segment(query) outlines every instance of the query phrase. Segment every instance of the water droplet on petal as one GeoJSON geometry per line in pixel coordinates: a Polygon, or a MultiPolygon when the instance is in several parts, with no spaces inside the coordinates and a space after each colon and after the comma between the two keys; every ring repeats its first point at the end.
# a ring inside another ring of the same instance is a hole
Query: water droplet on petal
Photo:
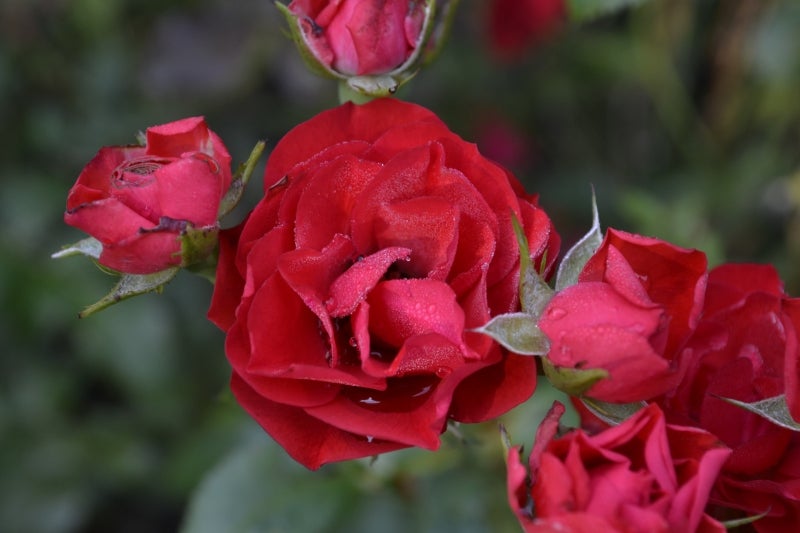
{"type": "Polygon", "coordinates": [[[358,400],[360,404],[361,403],[369,405],[379,405],[381,402],[377,400],[371,396],[366,397],[358,400]]]}
{"type": "Polygon", "coordinates": [[[549,307],[546,313],[548,319],[553,320],[558,320],[564,318],[567,314],[566,310],[558,307],[549,307]]]}

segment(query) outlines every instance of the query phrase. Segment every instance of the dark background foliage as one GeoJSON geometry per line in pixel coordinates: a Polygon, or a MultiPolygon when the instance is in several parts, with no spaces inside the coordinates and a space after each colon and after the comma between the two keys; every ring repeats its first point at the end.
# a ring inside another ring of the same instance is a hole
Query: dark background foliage
{"type": "MultiPolygon", "coordinates": [[[[239,410],[226,391],[228,375],[221,334],[204,317],[211,290],[205,281],[182,273],[163,295],[147,295],[79,322],[75,312],[109,290],[114,281],[80,257],[54,261],[49,254],[83,236],[61,222],[66,194],[79,172],[100,146],[133,142],[136,131],[185,116],[203,114],[241,162],[258,138],[273,144],[292,126],[335,104],[335,84],[309,75],[284,34],[278,12],[267,0],[7,0],[0,5],[0,279],[2,352],[0,366],[0,522],[6,532],[196,531],[335,531],[408,530],[516,531],[516,524],[506,507],[502,453],[494,424],[462,429],[463,436],[446,435],[441,453],[409,451],[310,473],[291,463],[239,410]]],[[[708,252],[711,261],[755,261],[776,263],[791,294],[800,294],[800,97],[800,5],[790,0],[657,0],[584,24],[569,24],[552,39],[513,62],[499,62],[486,50],[484,1],[463,0],[451,40],[438,60],[398,95],[435,110],[451,128],[512,168],[548,211],[568,244],[589,226],[591,185],[596,189],[603,224],[651,235],[708,252]]],[[[553,397],[545,391],[506,419],[515,442],[531,443],[535,418],[553,397]]],[[[243,203],[247,209],[257,201],[261,184],[255,179],[243,203]]]]}

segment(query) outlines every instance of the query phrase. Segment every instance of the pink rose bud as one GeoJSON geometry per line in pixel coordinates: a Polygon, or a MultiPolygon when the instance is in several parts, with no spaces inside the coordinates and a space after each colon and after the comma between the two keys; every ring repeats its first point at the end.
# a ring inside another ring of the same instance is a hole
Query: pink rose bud
{"type": "Polygon", "coordinates": [[[672,389],[680,378],[678,370],[678,356],[687,338],[694,330],[701,310],[706,281],[706,257],[702,252],[680,248],[664,241],[609,229],[605,240],[583,269],[576,284],[559,291],[549,303],[539,323],[541,329],[551,341],[548,359],[556,368],[588,371],[594,369],[604,370],[609,374],[586,391],[586,396],[607,402],[625,403],[651,399],[672,389]]]}
{"type": "Polygon", "coordinates": [[[146,129],[146,146],[115,146],[102,148],[83,170],[68,195],[65,222],[88,233],[102,244],[99,263],[116,271],[132,274],[148,274],[192,262],[182,255],[181,236],[193,228],[215,234],[217,230],[217,216],[220,203],[231,182],[230,155],[218,136],[209,130],[203,117],[193,117],[146,129]]]}
{"type": "Polygon", "coordinates": [[[311,68],[320,73],[347,81],[353,89],[361,93],[376,96],[392,92],[415,73],[421,61],[427,57],[433,48],[431,40],[438,40],[442,33],[438,27],[442,25],[455,2],[433,2],[425,0],[294,0],[287,5],[275,3],[288,20],[294,41],[311,68]]]}

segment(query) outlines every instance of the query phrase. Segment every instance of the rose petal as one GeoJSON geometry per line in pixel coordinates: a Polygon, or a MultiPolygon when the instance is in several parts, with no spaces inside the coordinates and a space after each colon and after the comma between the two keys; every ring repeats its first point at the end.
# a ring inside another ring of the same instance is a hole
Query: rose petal
{"type": "Polygon", "coordinates": [[[191,157],[173,162],[156,170],[154,177],[158,185],[158,200],[162,216],[166,216],[175,219],[188,221],[198,227],[216,225],[219,206],[221,200],[220,181],[222,172],[217,162],[191,157]]]}
{"type": "Polygon", "coordinates": [[[447,278],[454,260],[459,235],[458,231],[460,214],[457,208],[441,199],[433,197],[421,197],[379,206],[379,211],[373,222],[373,231],[379,247],[400,246],[413,250],[411,261],[402,267],[402,271],[411,277],[443,280],[447,278]]]}
{"type": "Polygon", "coordinates": [[[141,147],[131,146],[102,147],[92,160],[88,163],[79,176],[75,185],[70,191],[67,200],[67,211],[72,210],[83,204],[96,201],[107,197],[111,188],[111,177],[115,169],[124,162],[144,155],[145,149],[141,147]]]}
{"type": "Polygon", "coordinates": [[[363,301],[378,282],[386,273],[392,264],[399,260],[406,259],[410,256],[411,250],[407,248],[391,247],[382,250],[360,260],[355,263],[332,283],[330,287],[330,297],[325,303],[328,311],[332,317],[343,317],[353,313],[357,305],[363,301]]]}
{"type": "Polygon", "coordinates": [[[158,223],[145,218],[114,198],[106,198],[87,204],[82,204],[66,212],[64,218],[66,223],[84,231],[93,236],[105,245],[122,241],[138,234],[141,229],[153,229],[158,223]]]}
{"type": "Polygon", "coordinates": [[[308,468],[314,470],[326,463],[345,460],[389,452],[406,446],[398,443],[376,440],[346,432],[308,415],[301,409],[269,401],[258,394],[234,373],[231,380],[231,388],[239,403],[294,459],[308,468]]]}
{"type": "Polygon", "coordinates": [[[370,326],[372,333],[387,344],[399,347],[412,336],[430,333],[437,333],[459,346],[463,345],[462,334],[464,326],[464,316],[452,290],[445,283],[423,279],[409,279],[407,280],[392,280],[381,282],[369,293],[368,300],[371,309],[370,326]]]}
{"type": "Polygon", "coordinates": [[[359,159],[351,155],[339,157],[317,168],[314,174],[309,180],[298,200],[295,231],[297,247],[321,249],[337,234],[349,235],[350,231],[350,224],[353,208],[360,199],[361,194],[380,169],[381,164],[359,159]]]}
{"type": "MultiPolygon", "coordinates": [[[[363,105],[346,104],[320,113],[313,120],[302,123],[288,132],[274,148],[266,165],[264,183],[265,189],[278,181],[290,171],[298,162],[307,160],[325,149],[345,142],[362,141],[372,144],[380,137],[396,129],[411,125],[415,126],[413,135],[406,134],[404,142],[418,145],[420,139],[435,137],[435,133],[449,134],[447,127],[430,111],[421,106],[399,102],[393,99],[378,99],[363,105]],[[420,131],[416,126],[420,124],[432,126],[430,132],[420,131]]],[[[372,159],[379,162],[383,159],[372,159]]]]}
{"type": "Polygon", "coordinates": [[[487,358],[485,367],[473,362],[477,367],[470,376],[463,380],[455,391],[451,411],[452,418],[465,423],[477,423],[495,418],[529,399],[535,391],[537,380],[536,358],[528,356],[519,356],[514,354],[500,355],[500,348],[495,347],[494,357],[487,358]]]}
{"type": "Polygon", "coordinates": [[[122,272],[133,274],[147,274],[156,272],[179,265],[181,263],[179,234],[171,231],[155,231],[157,232],[140,233],[131,238],[122,241],[119,246],[115,245],[105,245],[99,259],[100,263],[112,269],[122,272]]]}
{"type": "Polygon", "coordinates": [[[444,428],[450,398],[436,392],[438,379],[425,376],[412,376],[392,379],[385,391],[375,391],[367,389],[345,389],[337,399],[325,405],[309,408],[307,412],[318,419],[347,432],[366,435],[382,440],[386,440],[433,450],[439,448],[439,436],[444,428]]]}

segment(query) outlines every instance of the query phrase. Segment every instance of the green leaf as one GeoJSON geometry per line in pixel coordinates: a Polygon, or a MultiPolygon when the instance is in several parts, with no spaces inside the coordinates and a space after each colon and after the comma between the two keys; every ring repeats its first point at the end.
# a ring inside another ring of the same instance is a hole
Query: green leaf
{"type": "Polygon", "coordinates": [[[249,181],[262,154],[265,148],[266,142],[260,141],[255,145],[246,161],[238,167],[233,177],[230,187],[221,201],[218,213],[218,219],[222,218],[233,210],[240,201],[246,186],[249,181]]]}
{"type": "Polygon", "coordinates": [[[554,294],[552,289],[537,272],[532,264],[528,242],[521,225],[513,211],[511,215],[513,228],[519,245],[520,261],[520,298],[522,310],[531,316],[535,323],[537,321],[554,294]]]}
{"type": "Polygon", "coordinates": [[[496,316],[483,326],[472,330],[489,336],[512,352],[523,355],[544,355],[549,349],[549,341],[544,333],[539,329],[533,317],[525,313],[509,313],[496,316]]]}
{"type": "Polygon", "coordinates": [[[145,275],[122,274],[118,282],[112,290],[99,301],[87,307],[79,314],[79,318],[84,318],[128,298],[151,292],[161,292],[165,284],[172,280],[180,270],[179,266],[154,273],[145,275]]]}
{"type": "Polygon", "coordinates": [[[547,358],[542,358],[544,373],[555,388],[573,396],[580,396],[592,387],[596,382],[607,377],[609,373],[602,369],[590,369],[586,370],[563,367],[556,368],[547,358]]]}
{"type": "Polygon", "coordinates": [[[569,17],[572,21],[579,22],[585,22],[598,17],[609,14],[622,9],[635,6],[643,3],[647,0],[567,0],[567,5],[569,17]]]}
{"type": "Polygon", "coordinates": [[[580,399],[590,412],[608,424],[613,426],[621,423],[647,405],[645,401],[622,404],[608,403],[584,396],[580,399]]]}
{"type": "Polygon", "coordinates": [[[77,255],[83,255],[95,259],[99,259],[101,253],[103,248],[102,243],[93,237],[89,237],[70,245],[65,246],[58,252],[52,254],[50,258],[57,259],[77,255]]]}
{"type": "Polygon", "coordinates": [[[792,418],[786,401],[785,394],[751,403],[744,402],[730,398],[718,397],[722,400],[756,414],[766,419],[779,426],[798,432],[800,432],[800,424],[792,418]]]}
{"type": "Polygon", "coordinates": [[[559,266],[556,277],[555,288],[556,292],[577,283],[579,275],[582,270],[588,261],[601,245],[603,237],[601,232],[598,212],[595,195],[593,191],[592,198],[592,205],[593,221],[589,232],[585,235],[566,253],[559,266]]]}

